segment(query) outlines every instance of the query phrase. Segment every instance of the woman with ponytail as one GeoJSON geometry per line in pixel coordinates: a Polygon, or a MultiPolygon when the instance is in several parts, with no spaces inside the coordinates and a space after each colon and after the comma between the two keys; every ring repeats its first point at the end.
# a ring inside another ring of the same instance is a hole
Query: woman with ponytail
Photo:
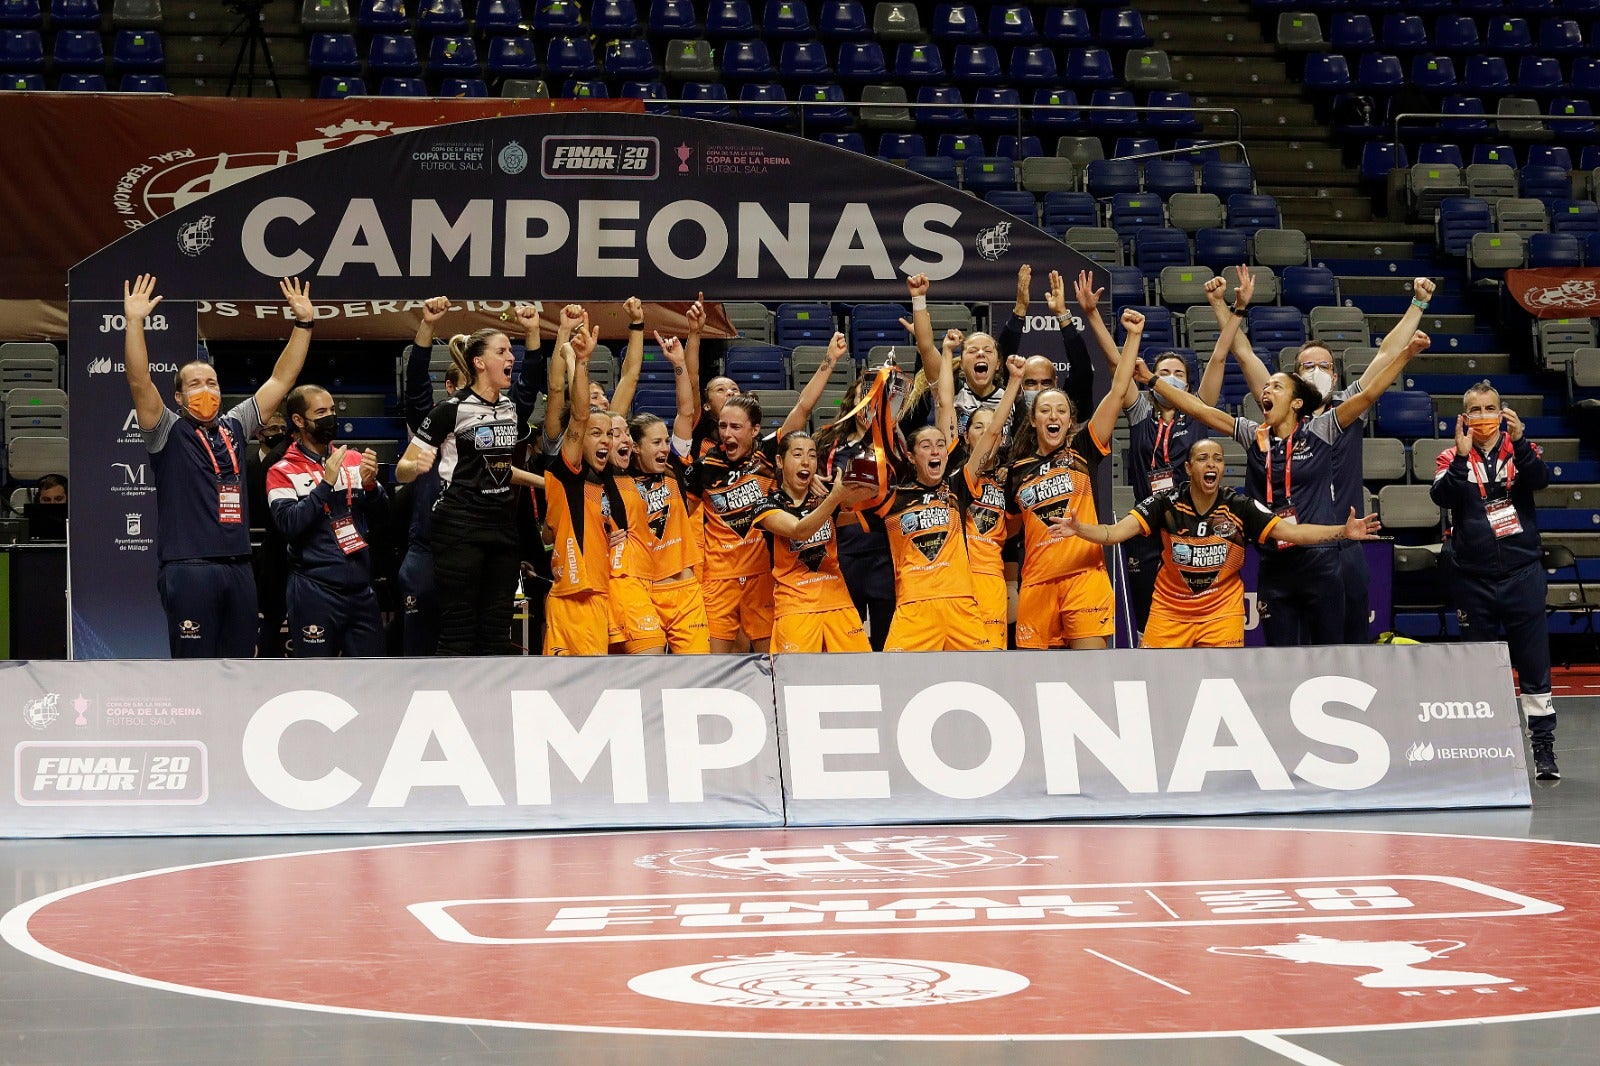
{"type": "Polygon", "coordinates": [[[517,412],[509,394],[514,363],[510,341],[502,331],[488,328],[450,339],[452,365],[465,384],[433,409],[422,421],[395,470],[397,482],[408,483],[437,465],[442,488],[434,508],[431,541],[440,618],[439,653],[444,655],[499,654],[510,650],[509,634],[519,561],[513,485],[535,485],[534,474],[513,467],[513,454],[519,435],[517,412]]]}

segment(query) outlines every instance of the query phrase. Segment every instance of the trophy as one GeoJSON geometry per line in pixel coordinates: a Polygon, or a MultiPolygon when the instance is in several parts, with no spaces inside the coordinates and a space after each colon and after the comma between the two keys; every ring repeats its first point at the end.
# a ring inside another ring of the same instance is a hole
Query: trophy
{"type": "Polygon", "coordinates": [[[1465,942],[1457,940],[1397,941],[1385,942],[1345,941],[1302,933],[1295,942],[1268,946],[1210,947],[1208,952],[1224,955],[1279,958],[1295,962],[1371,968],[1374,972],[1358,975],[1355,979],[1365,987],[1397,989],[1488,985],[1509,983],[1510,979],[1487,974],[1462,971],[1419,969],[1419,965],[1444,956],[1464,946],[1465,942]]]}
{"type": "Polygon", "coordinates": [[[862,393],[854,407],[840,416],[841,423],[853,417],[866,432],[866,448],[849,462],[843,472],[844,481],[868,485],[878,490],[876,496],[862,507],[869,508],[880,502],[892,474],[891,461],[905,459],[904,441],[899,429],[899,419],[910,390],[908,378],[894,362],[894,354],[892,349],[887,359],[863,384],[862,393]]]}

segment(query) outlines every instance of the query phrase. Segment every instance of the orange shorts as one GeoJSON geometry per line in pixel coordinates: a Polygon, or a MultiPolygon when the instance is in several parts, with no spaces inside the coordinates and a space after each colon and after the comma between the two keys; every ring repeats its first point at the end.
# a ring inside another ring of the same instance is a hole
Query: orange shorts
{"type": "Polygon", "coordinates": [[[1152,604],[1151,612],[1142,636],[1141,647],[1165,649],[1204,647],[1233,648],[1242,647],[1244,642],[1244,619],[1242,615],[1209,617],[1202,619],[1185,618],[1171,611],[1157,598],[1152,604]]]}
{"type": "Polygon", "coordinates": [[[1108,638],[1114,633],[1114,597],[1108,575],[1104,567],[1096,567],[1050,581],[1023,584],[1019,590],[1017,613],[1016,641],[1019,648],[1040,649],[1063,647],[1071,640],[1097,637],[1108,638]]]}
{"type": "Polygon", "coordinates": [[[872,651],[858,612],[852,607],[812,613],[792,614],[775,618],[771,634],[771,649],[773,653],[866,652],[872,651]]]}
{"type": "Polygon", "coordinates": [[[769,639],[773,630],[773,583],[771,571],[735,578],[704,580],[703,587],[710,639],[734,641],[741,630],[753,641],[769,639]]]}
{"type": "Polygon", "coordinates": [[[1004,645],[994,645],[976,600],[966,597],[943,597],[898,604],[884,646],[884,651],[953,651],[998,650],[1004,645]]]}
{"type": "Polygon", "coordinates": [[[652,600],[649,584],[640,578],[614,575],[609,582],[610,620],[608,639],[612,646],[621,645],[623,652],[634,654],[664,648],[667,644],[663,623],[652,600]]]}
{"type": "Polygon", "coordinates": [[[605,593],[588,591],[562,596],[546,596],[544,654],[554,656],[605,656],[608,652],[608,637],[610,625],[610,599],[605,593]]]}
{"type": "Polygon", "coordinates": [[[1005,650],[1008,643],[1008,598],[1006,582],[1004,575],[973,574],[972,578],[980,617],[985,628],[990,645],[995,649],[1005,650]]]}
{"type": "Polygon", "coordinates": [[[650,599],[666,633],[666,643],[673,654],[709,654],[709,633],[706,607],[702,587],[697,577],[691,577],[676,581],[654,583],[649,588],[650,599]]]}

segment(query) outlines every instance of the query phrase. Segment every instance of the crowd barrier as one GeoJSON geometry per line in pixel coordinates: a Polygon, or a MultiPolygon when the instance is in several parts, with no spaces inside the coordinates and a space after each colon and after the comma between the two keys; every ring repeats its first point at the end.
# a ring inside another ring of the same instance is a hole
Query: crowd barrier
{"type": "Polygon", "coordinates": [[[1234,650],[647,657],[595,659],[276,660],[12,662],[0,669],[0,737],[11,756],[0,833],[13,837],[874,824],[1529,805],[1530,798],[1511,672],[1504,644],[1234,650]]]}

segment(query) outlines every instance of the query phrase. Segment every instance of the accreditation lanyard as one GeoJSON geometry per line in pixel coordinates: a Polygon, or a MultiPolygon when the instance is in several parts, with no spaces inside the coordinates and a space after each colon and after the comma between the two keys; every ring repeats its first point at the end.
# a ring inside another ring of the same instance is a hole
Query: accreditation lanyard
{"type": "MultiPolygon", "coordinates": [[[[1508,434],[1502,434],[1501,443],[1496,459],[1496,474],[1502,467],[1506,473],[1506,490],[1508,497],[1511,491],[1516,473],[1515,464],[1511,461],[1514,449],[1508,434]]],[[[1474,470],[1481,498],[1487,498],[1486,484],[1491,475],[1479,457],[1478,449],[1474,446],[1468,449],[1468,461],[1474,470]]]]}
{"type": "Polygon", "coordinates": [[[216,453],[204,431],[196,426],[195,431],[213,467],[218,493],[218,521],[224,525],[241,525],[243,521],[242,497],[237,459],[229,430],[224,426],[218,426],[219,432],[229,457],[231,469],[231,480],[227,480],[222,473],[216,453]]]}
{"type": "Polygon", "coordinates": [[[1485,500],[1485,513],[1491,529],[1497,540],[1522,532],[1523,528],[1510,495],[1516,472],[1515,465],[1512,459],[1513,447],[1508,435],[1502,434],[1501,443],[1496,459],[1496,471],[1489,471],[1481,461],[1476,447],[1468,447],[1468,461],[1475,473],[1481,500],[1485,500]],[[1506,472],[1505,496],[1492,501],[1487,500],[1486,482],[1500,467],[1506,472]]]}
{"type": "Polygon", "coordinates": [[[1175,483],[1170,455],[1170,441],[1178,419],[1174,417],[1170,422],[1156,415],[1157,424],[1150,462],[1148,479],[1151,492],[1156,493],[1168,491],[1174,487],[1175,483]],[[1157,450],[1160,454],[1160,463],[1157,462],[1157,450]]]}
{"type": "MultiPolygon", "coordinates": [[[[1263,427],[1258,443],[1263,452],[1265,467],[1265,486],[1266,502],[1269,508],[1281,514],[1274,505],[1274,498],[1272,468],[1272,450],[1273,436],[1269,428],[1263,427]]],[[[1285,440],[1284,489],[1284,506],[1289,508],[1292,495],[1292,456],[1300,429],[1297,427],[1285,440]]]]}

